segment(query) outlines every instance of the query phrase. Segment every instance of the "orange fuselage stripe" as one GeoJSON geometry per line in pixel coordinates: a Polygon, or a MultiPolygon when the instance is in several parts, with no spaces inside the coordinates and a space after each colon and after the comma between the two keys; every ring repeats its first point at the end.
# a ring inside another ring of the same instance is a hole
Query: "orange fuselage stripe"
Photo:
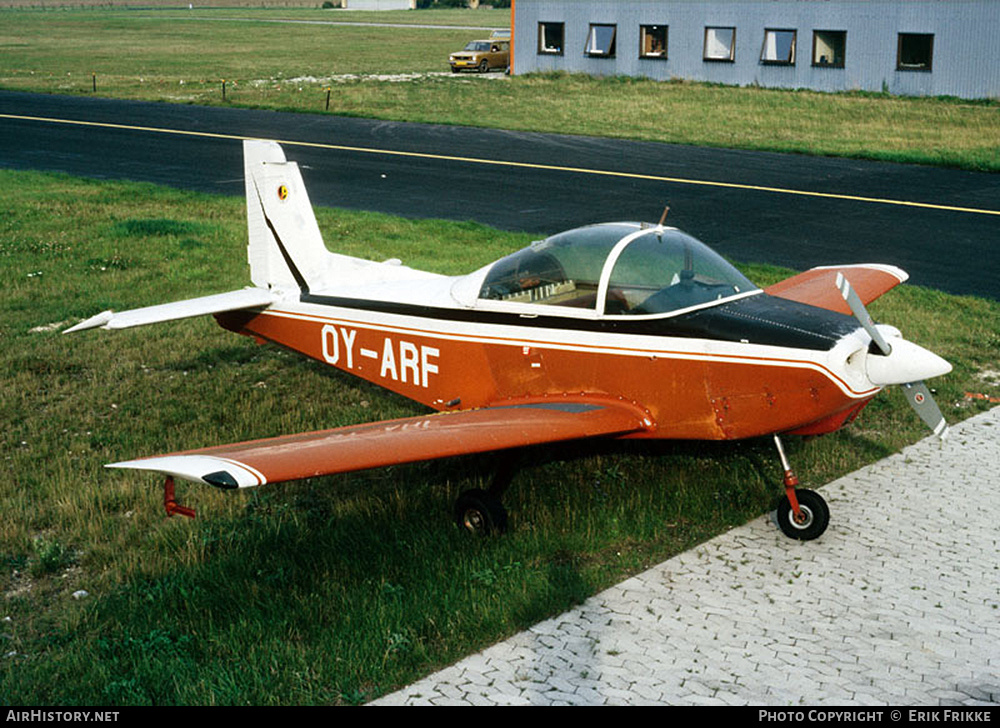
{"type": "Polygon", "coordinates": [[[519,397],[595,395],[616,397],[647,410],[656,423],[655,430],[632,436],[677,439],[735,439],[798,429],[824,421],[843,421],[834,416],[853,409],[876,394],[879,389],[853,390],[844,379],[818,361],[782,355],[776,346],[774,356],[742,356],[725,352],[673,350],[665,338],[663,351],[602,345],[594,335],[574,344],[546,338],[542,329],[526,329],[524,337],[511,338],[508,327],[484,325],[473,335],[437,321],[425,328],[415,321],[372,322],[352,311],[340,308],[325,312],[306,313],[271,309],[248,320],[220,321],[229,329],[277,343],[436,409],[482,407],[519,397]]]}

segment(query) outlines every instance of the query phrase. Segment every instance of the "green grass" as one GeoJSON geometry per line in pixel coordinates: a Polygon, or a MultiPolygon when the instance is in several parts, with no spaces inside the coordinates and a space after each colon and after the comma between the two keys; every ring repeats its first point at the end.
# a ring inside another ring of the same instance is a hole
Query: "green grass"
{"type": "MultiPolygon", "coordinates": [[[[164,518],[158,478],[103,470],[103,463],[146,454],[419,413],[421,408],[328,368],[226,333],[205,319],[134,330],[61,336],[57,330],[105,308],[123,309],[241,287],[247,283],[243,202],[156,187],[0,171],[0,363],[3,466],[0,475],[0,621],[0,676],[0,704],[341,704],[368,701],[581,601],[602,588],[768,510],[781,477],[769,442],[566,445],[534,454],[506,498],[514,531],[502,539],[471,541],[450,522],[457,492],[489,481],[491,458],[462,458],[230,493],[179,485],[181,502],[198,507],[199,519],[164,518]]],[[[445,57],[470,38],[467,30],[356,28],[278,24],[277,19],[360,19],[359,13],[248,9],[188,11],[133,11],[0,11],[0,86],[17,89],[89,95],[95,73],[100,95],[221,105],[221,79],[226,78],[227,104],[321,112],[331,84],[331,112],[363,116],[904,160],[1000,170],[997,104],[850,94],[833,95],[559,75],[331,81],[334,75],[446,71],[445,57]]],[[[872,313],[952,361],[956,371],[938,383],[938,400],[952,422],[988,406],[962,397],[965,391],[998,395],[987,375],[1000,358],[1000,304],[905,286],[875,302],[872,313]]],[[[402,220],[374,214],[318,210],[320,224],[331,250],[451,273],[469,271],[528,242],[534,236],[499,232],[471,223],[402,220]]],[[[789,441],[788,449],[803,483],[814,487],[899,449],[926,433],[897,391],[879,396],[849,429],[814,441],[789,441]]],[[[498,26],[506,23],[507,11],[373,15],[379,21],[498,26]]],[[[743,262],[744,272],[764,286],[789,272],[743,262]]]]}
{"type": "MultiPolygon", "coordinates": [[[[471,31],[459,29],[419,29],[410,31],[391,27],[364,27],[258,22],[266,16],[259,11],[191,11],[164,10],[28,12],[24,11],[0,11],[4,32],[4,69],[0,74],[14,87],[39,85],[42,89],[73,93],[92,89],[92,74],[96,74],[100,92],[113,96],[201,102],[202,83],[215,90],[225,78],[234,86],[274,88],[291,78],[351,73],[390,73],[399,71],[402,58],[406,58],[406,71],[447,70],[447,54],[463,46],[471,31]]],[[[268,17],[331,20],[342,16],[297,10],[268,17]]]]}
{"type": "Polygon", "coordinates": [[[701,145],[855,157],[1000,171],[1000,102],[933,98],[905,98],[866,93],[830,94],[615,77],[605,78],[563,74],[498,75],[448,74],[447,55],[481,32],[459,28],[361,27],[279,23],[283,20],[360,20],[493,27],[509,24],[509,11],[431,11],[367,14],[285,8],[281,9],[0,11],[0,88],[65,94],[92,94],[95,79],[99,95],[133,99],[330,113],[397,120],[603,136],[701,145]]]}
{"type": "MultiPolygon", "coordinates": [[[[326,367],[225,332],[205,318],[131,330],[61,336],[58,329],[105,308],[123,309],[231,289],[247,284],[243,201],[142,185],[3,171],[0,175],[0,420],[0,513],[0,703],[20,705],[251,704],[346,704],[370,700],[548,617],[625,577],[767,511],[779,491],[780,473],[770,442],[566,445],[533,454],[506,498],[514,530],[502,539],[470,540],[450,520],[457,492],[488,481],[491,458],[461,458],[229,493],[179,484],[180,501],[199,509],[198,519],[165,518],[157,476],[103,470],[102,464],[139,455],[419,413],[421,408],[326,367]]],[[[875,302],[872,313],[952,361],[955,372],[935,383],[942,408],[952,422],[988,406],[962,397],[965,391],[999,394],[983,373],[998,366],[1000,304],[903,285],[875,302]]],[[[471,223],[402,220],[380,215],[320,209],[318,219],[330,249],[376,259],[398,256],[407,264],[453,274],[473,269],[526,243],[533,236],[499,232],[471,223]]],[[[896,450],[926,433],[897,390],[879,396],[850,428],[820,439],[788,441],[789,453],[804,485],[814,487],[896,450]]],[[[740,264],[751,278],[765,285],[789,273],[769,266],[740,264]]],[[[787,546],[776,530],[774,549],[787,546]]]]}

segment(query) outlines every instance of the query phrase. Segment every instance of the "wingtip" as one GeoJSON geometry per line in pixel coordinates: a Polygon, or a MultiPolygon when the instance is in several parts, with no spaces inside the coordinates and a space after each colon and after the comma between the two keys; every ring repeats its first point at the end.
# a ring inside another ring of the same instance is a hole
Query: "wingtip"
{"type": "Polygon", "coordinates": [[[95,315],[76,324],[64,330],[62,333],[67,334],[89,329],[104,327],[110,322],[114,315],[112,311],[108,310],[95,315]]]}
{"type": "Polygon", "coordinates": [[[206,484],[225,489],[251,487],[266,484],[267,478],[247,465],[235,461],[204,454],[189,453],[185,454],[164,455],[106,464],[105,468],[125,469],[160,473],[197,483],[206,484]]]}

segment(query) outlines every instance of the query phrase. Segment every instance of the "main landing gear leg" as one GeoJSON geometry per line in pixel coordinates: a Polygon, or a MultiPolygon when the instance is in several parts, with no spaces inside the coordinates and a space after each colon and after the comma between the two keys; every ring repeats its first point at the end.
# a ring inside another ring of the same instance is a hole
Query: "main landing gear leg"
{"type": "Polygon", "coordinates": [[[507,529],[508,514],[501,501],[503,495],[509,487],[517,470],[517,457],[512,454],[506,454],[499,467],[489,490],[475,489],[464,491],[457,500],[455,506],[455,518],[458,525],[473,534],[480,535],[503,534],[507,529]]]}
{"type": "Polygon", "coordinates": [[[827,528],[829,521],[829,509],[824,499],[815,491],[797,488],[799,481],[790,466],[779,437],[776,433],[774,440],[781,462],[784,473],[785,496],[779,503],[777,511],[777,519],[779,527],[786,536],[799,540],[811,540],[819,537],[827,528]]]}

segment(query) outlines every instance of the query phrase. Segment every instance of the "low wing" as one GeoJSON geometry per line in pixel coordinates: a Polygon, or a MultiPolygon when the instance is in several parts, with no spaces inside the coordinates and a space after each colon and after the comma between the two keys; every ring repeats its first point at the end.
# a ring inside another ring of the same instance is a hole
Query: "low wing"
{"type": "Polygon", "coordinates": [[[795,301],[850,315],[851,310],[840,293],[836,282],[838,273],[842,273],[850,282],[851,286],[866,305],[897,285],[908,279],[908,274],[895,266],[872,264],[852,265],[823,267],[814,268],[787,279],[765,289],[768,294],[795,301]]]}
{"type": "Polygon", "coordinates": [[[654,425],[648,416],[637,408],[615,401],[561,398],[556,402],[518,403],[372,423],[202,449],[111,464],[106,467],[146,470],[225,488],[246,487],[439,458],[598,436],[614,436],[651,429],[654,425]]]}
{"type": "Polygon", "coordinates": [[[277,295],[265,289],[259,288],[246,288],[225,293],[212,295],[121,312],[104,311],[67,329],[62,333],[69,333],[94,328],[119,329],[198,316],[252,308],[265,307],[279,299],[277,295]]]}

